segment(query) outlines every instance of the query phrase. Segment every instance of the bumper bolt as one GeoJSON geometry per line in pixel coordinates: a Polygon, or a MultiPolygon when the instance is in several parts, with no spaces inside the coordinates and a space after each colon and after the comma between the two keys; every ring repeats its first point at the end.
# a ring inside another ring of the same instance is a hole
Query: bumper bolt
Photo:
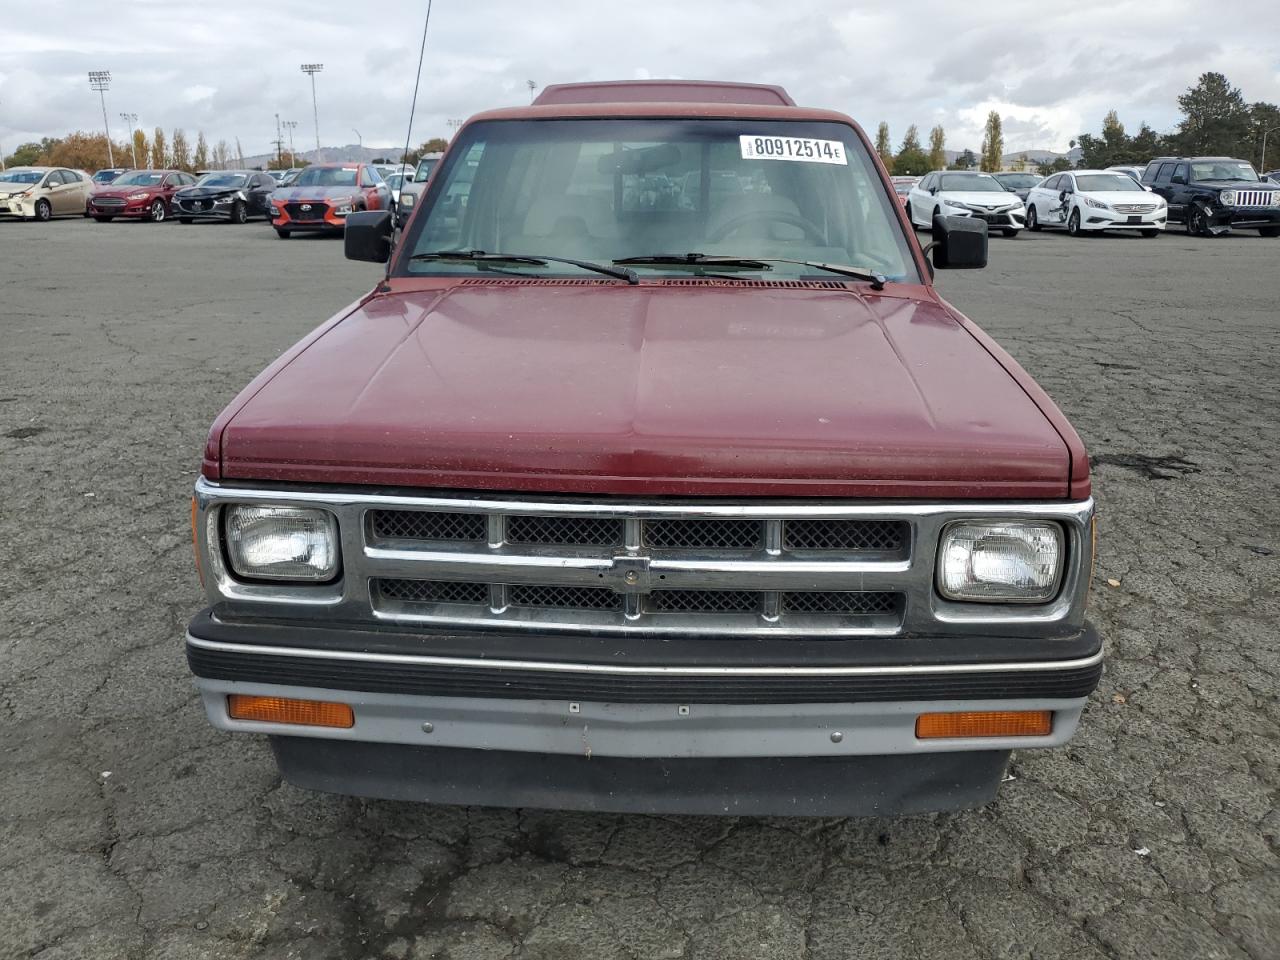
{"type": "Polygon", "coordinates": [[[426,722],[422,724],[422,731],[427,734],[431,734],[434,729],[434,724],[430,722],[426,722]]]}
{"type": "Polygon", "coordinates": [[[837,731],[830,734],[830,738],[831,742],[835,743],[839,743],[843,741],[844,736],[842,732],[837,731]]]}

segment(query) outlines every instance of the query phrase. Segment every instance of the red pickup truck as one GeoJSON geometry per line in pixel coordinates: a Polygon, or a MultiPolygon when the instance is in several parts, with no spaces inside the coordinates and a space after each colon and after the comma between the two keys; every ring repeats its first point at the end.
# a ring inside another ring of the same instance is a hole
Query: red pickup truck
{"type": "Polygon", "coordinates": [[[406,225],[396,232],[389,210],[347,216],[346,255],[389,264],[386,279],[289,350],[249,385],[213,423],[193,501],[193,530],[208,606],[190,622],[185,648],[210,721],[223,730],[268,734],[284,778],[308,788],[432,802],[626,811],[755,814],[896,814],[979,805],[994,797],[1011,750],[1064,745],[1103,669],[1101,639],[1084,617],[1094,547],[1087,452],[1063,414],[1008,354],[935,292],[932,270],[986,265],[986,224],[939,216],[922,251],[862,129],[841,113],[797,107],[780,87],[648,80],[549,86],[532,106],[481,113],[460,129],[406,225]]]}

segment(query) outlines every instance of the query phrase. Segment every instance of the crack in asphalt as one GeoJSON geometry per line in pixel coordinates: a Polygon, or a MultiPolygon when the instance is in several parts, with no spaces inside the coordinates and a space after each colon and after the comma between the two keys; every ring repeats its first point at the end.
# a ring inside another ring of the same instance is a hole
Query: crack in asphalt
{"type": "Polygon", "coordinates": [[[985,810],[892,820],[648,817],[429,807],[305,793],[281,782],[260,739],[226,736],[208,728],[182,658],[181,625],[201,604],[185,538],[185,507],[207,423],[268,360],[375,281],[379,271],[342,260],[336,243],[279,244],[269,230],[127,225],[107,231],[64,220],[11,253],[24,276],[57,262],[56,296],[16,289],[1,318],[0,477],[0,709],[6,732],[0,751],[0,956],[54,959],[554,960],[885,957],[1075,960],[1208,956],[1269,960],[1280,955],[1280,665],[1275,450],[1280,444],[1280,351],[1274,245],[1246,237],[1147,245],[1110,237],[1082,244],[1057,235],[992,242],[993,271],[939,274],[946,297],[994,334],[1056,399],[1093,450],[1101,538],[1091,613],[1109,642],[1108,670],[1069,749],[1015,754],[998,800],[985,810]],[[139,281],[100,275],[101,251],[140,262],[139,281]],[[1043,302],[1071,302],[1070,315],[1046,316],[1043,302]],[[1206,249],[1222,252],[1210,275],[1198,270],[1206,249]],[[1149,289],[1134,299],[1131,271],[1141,268],[1149,289]],[[1082,301],[1073,279],[1086,275],[1093,295],[1082,301]],[[244,278],[229,300],[222,277],[244,278]],[[245,256],[265,269],[246,276],[245,256]],[[203,271],[181,268],[195,254],[203,271]]]}

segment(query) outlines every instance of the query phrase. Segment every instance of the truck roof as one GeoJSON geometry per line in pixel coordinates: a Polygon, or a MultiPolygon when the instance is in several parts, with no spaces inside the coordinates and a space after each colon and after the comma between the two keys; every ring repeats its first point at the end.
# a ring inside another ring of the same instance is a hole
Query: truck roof
{"type": "Polygon", "coordinates": [[[738,82],[653,79],[633,81],[603,81],[547,85],[534,101],[534,105],[547,105],[650,102],[727,103],[784,106],[796,106],[795,102],[782,86],[738,82]]]}

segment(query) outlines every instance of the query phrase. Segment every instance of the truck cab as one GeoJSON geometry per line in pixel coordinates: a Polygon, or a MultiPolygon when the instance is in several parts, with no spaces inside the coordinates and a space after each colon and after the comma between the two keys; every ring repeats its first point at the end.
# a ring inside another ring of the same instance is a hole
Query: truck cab
{"type": "Polygon", "coordinates": [[[995,795],[1011,750],[1060,747],[1070,739],[1102,668],[1102,641],[1084,616],[1094,548],[1088,455],[1064,415],[1007,353],[936,293],[932,271],[985,265],[987,224],[972,218],[935,218],[929,253],[918,244],[864,131],[844,114],[796,106],[782,88],[750,84],[647,81],[548,86],[533,105],[475,115],[457,133],[409,218],[398,230],[386,210],[348,216],[346,255],[387,264],[387,278],[279,357],[220,414],[211,429],[192,505],[193,533],[208,605],[188,625],[186,651],[210,721],[222,730],[269,735],[283,777],[306,788],[430,802],[664,813],[890,815],[982,805],[995,795]]]}

